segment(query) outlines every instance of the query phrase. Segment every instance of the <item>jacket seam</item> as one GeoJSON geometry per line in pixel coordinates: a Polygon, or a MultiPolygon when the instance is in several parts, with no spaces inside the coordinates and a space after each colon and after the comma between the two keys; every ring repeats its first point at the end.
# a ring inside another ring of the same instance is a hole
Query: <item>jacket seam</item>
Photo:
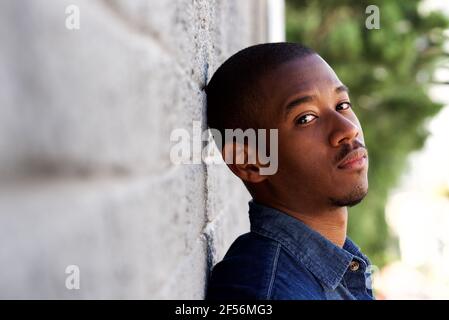
{"type": "Polygon", "coordinates": [[[271,298],[272,291],[276,275],[277,267],[280,253],[281,245],[282,244],[278,243],[276,252],[273,263],[272,271],[271,275],[270,282],[266,298],[269,299],[271,298]]]}

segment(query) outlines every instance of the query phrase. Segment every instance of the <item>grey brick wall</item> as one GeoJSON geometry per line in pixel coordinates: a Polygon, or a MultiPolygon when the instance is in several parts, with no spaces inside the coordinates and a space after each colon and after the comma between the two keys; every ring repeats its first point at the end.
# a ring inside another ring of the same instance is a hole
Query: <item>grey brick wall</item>
{"type": "Polygon", "coordinates": [[[108,1],[78,0],[4,0],[0,4],[0,298],[85,298],[202,299],[209,267],[221,258],[234,238],[248,230],[247,201],[251,198],[240,182],[224,165],[173,165],[170,160],[170,132],[176,128],[191,128],[193,119],[205,123],[205,98],[202,88],[222,61],[232,53],[248,45],[267,41],[266,2],[255,0],[112,0],[108,1]],[[70,3],[80,7],[81,30],[67,30],[65,9],[70,3]],[[67,265],[77,265],[80,269],[80,290],[68,290],[65,286],[67,265]]]}

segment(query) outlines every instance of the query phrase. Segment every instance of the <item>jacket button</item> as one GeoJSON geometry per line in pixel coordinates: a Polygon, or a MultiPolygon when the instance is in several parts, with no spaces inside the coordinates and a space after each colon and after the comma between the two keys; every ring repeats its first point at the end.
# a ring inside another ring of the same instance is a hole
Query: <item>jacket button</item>
{"type": "Polygon", "coordinates": [[[354,272],[358,270],[360,266],[360,265],[357,261],[353,260],[352,262],[351,260],[350,267],[349,265],[350,270],[354,272]]]}

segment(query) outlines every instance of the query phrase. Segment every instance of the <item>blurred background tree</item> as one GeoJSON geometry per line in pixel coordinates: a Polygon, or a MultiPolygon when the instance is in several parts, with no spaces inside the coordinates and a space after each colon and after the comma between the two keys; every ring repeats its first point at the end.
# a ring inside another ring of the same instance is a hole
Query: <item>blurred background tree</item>
{"type": "Polygon", "coordinates": [[[447,20],[441,13],[419,14],[419,0],[395,1],[372,1],[350,0],[334,1],[304,0],[286,0],[287,40],[302,43],[315,49],[333,68],[341,79],[350,89],[350,96],[356,113],[362,124],[370,157],[370,167],[369,176],[370,190],[368,195],[362,203],[351,209],[348,230],[349,236],[358,243],[371,259],[374,264],[380,267],[397,256],[397,243],[387,228],[384,211],[388,193],[406,168],[406,159],[410,152],[422,147],[427,134],[424,124],[429,117],[437,113],[443,105],[432,102],[427,93],[427,87],[432,81],[433,70],[449,55],[442,50],[445,37],[443,32],[449,25],[447,20]],[[365,13],[366,7],[373,4],[379,7],[380,15],[380,29],[368,30],[365,26],[365,21],[370,14],[365,13]]]}

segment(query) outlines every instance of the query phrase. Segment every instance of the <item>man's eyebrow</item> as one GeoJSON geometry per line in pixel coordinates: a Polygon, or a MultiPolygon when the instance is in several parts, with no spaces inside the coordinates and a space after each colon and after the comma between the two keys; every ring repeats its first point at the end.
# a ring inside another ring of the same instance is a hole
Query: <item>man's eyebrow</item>
{"type": "Polygon", "coordinates": [[[285,117],[289,116],[288,115],[293,109],[301,104],[302,104],[313,101],[316,97],[315,95],[307,95],[294,99],[293,101],[289,102],[285,108],[285,117]]]}
{"type": "Polygon", "coordinates": [[[349,93],[349,89],[348,87],[344,85],[341,85],[339,86],[335,89],[336,94],[337,93],[344,92],[349,93]]]}
{"type": "MultiPolygon", "coordinates": [[[[302,104],[310,102],[316,99],[316,95],[306,95],[295,99],[288,103],[286,107],[285,108],[285,117],[287,117],[292,110],[296,107],[302,104]]],[[[341,85],[335,88],[335,92],[337,93],[344,92],[349,93],[349,88],[345,85],[341,85]]]]}

